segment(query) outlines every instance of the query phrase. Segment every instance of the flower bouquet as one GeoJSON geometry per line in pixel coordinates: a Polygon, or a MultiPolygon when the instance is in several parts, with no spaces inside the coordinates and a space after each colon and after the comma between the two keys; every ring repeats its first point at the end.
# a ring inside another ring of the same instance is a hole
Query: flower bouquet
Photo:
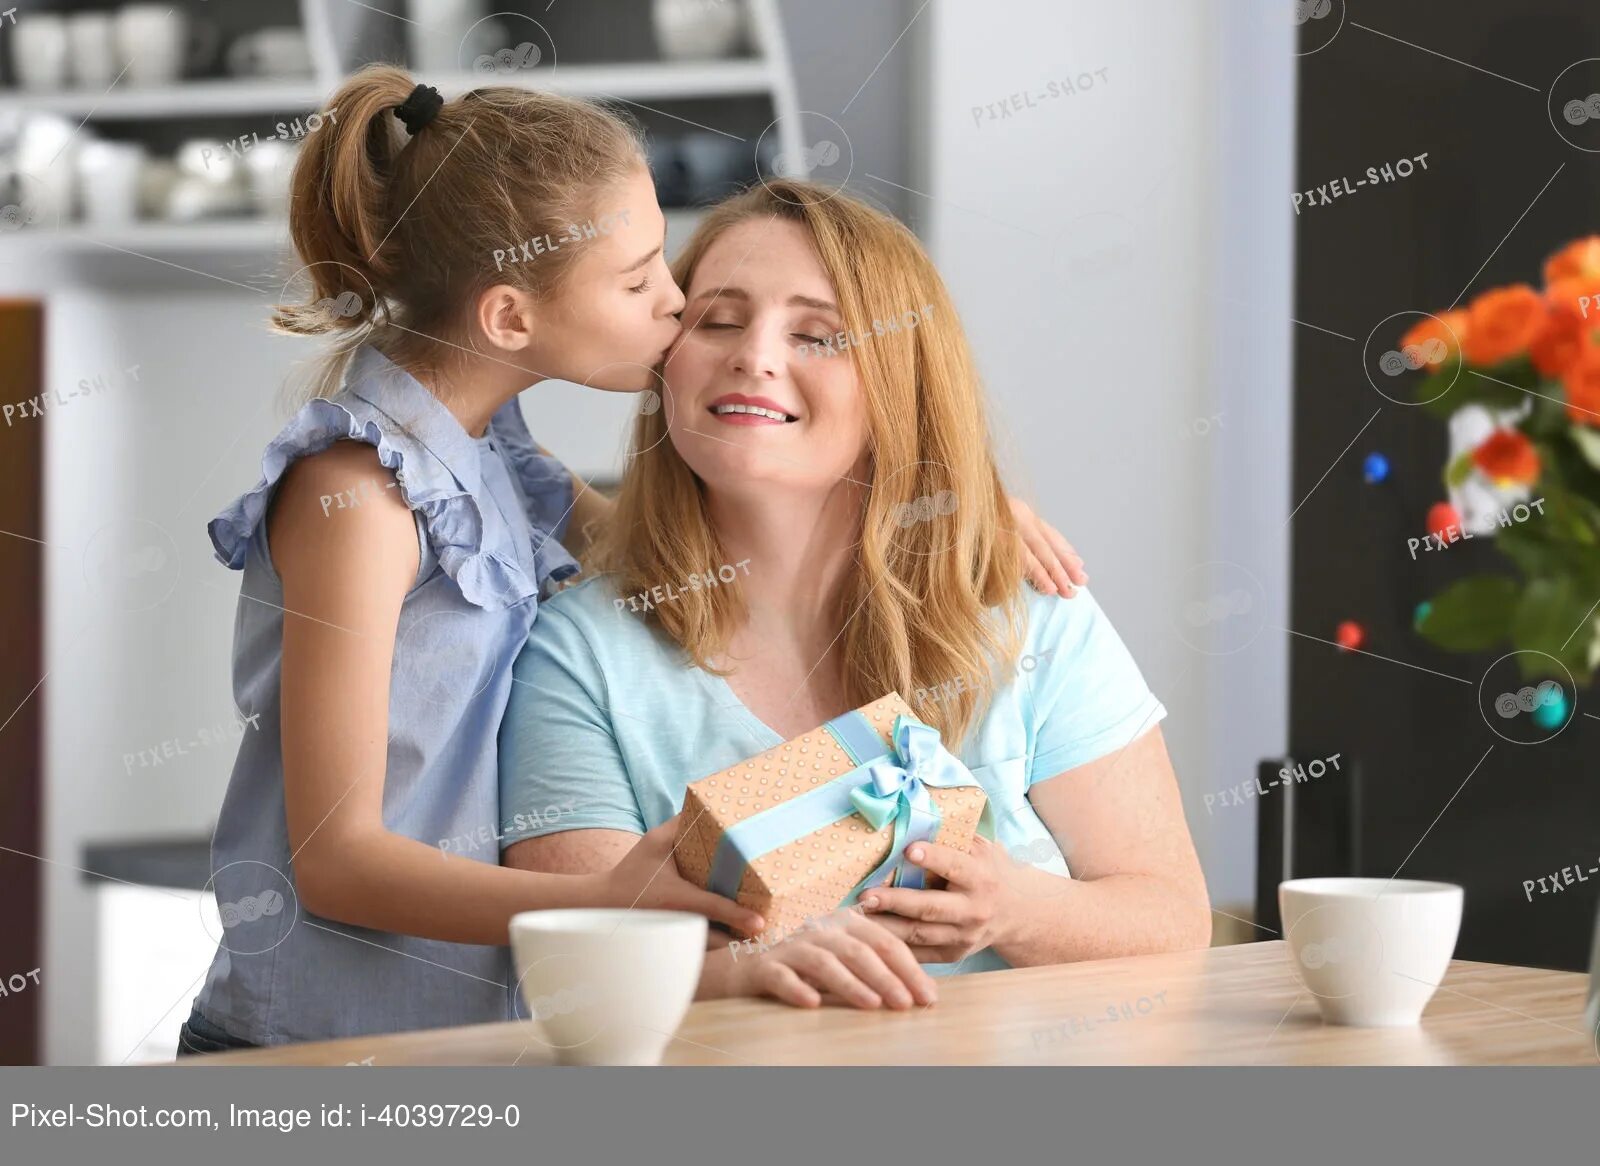
{"type": "Polygon", "coordinates": [[[1416,402],[1450,423],[1457,445],[1442,475],[1453,504],[1485,497],[1499,513],[1464,522],[1456,505],[1441,503],[1429,514],[1428,527],[1443,548],[1443,530],[1492,536],[1518,575],[1488,574],[1461,579],[1417,609],[1416,628],[1425,639],[1447,650],[1478,653],[1509,643],[1527,680],[1551,674],[1553,656],[1584,686],[1600,660],[1600,624],[1594,609],[1600,597],[1600,235],[1564,246],[1544,264],[1542,291],[1523,283],[1484,291],[1465,308],[1426,317],[1400,339],[1400,352],[1384,356],[1428,373],[1417,385],[1416,402]]]}

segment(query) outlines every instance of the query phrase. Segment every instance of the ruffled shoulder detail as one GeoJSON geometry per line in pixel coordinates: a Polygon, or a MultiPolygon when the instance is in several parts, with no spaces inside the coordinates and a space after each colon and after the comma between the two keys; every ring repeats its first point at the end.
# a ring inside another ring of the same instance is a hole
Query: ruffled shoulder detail
{"type": "MultiPolygon", "coordinates": [[[[260,482],[213,518],[207,528],[218,560],[232,569],[243,569],[252,537],[265,516],[272,494],[285,471],[296,459],[318,453],[340,440],[357,440],[376,447],[381,464],[394,472],[402,498],[410,509],[422,515],[429,542],[443,570],[456,581],[467,601],[490,610],[506,608],[538,593],[538,583],[524,570],[506,533],[494,527],[487,534],[482,508],[474,493],[420,443],[386,432],[372,417],[363,417],[338,398],[315,398],[303,406],[264,450],[260,482]]],[[[358,400],[354,408],[366,412],[358,400]]]]}
{"type": "Polygon", "coordinates": [[[491,420],[490,429],[496,444],[519,483],[525,496],[538,577],[541,584],[549,577],[559,582],[579,572],[579,564],[559,541],[568,528],[575,498],[571,475],[565,466],[553,456],[540,452],[528,429],[517,400],[513,398],[499,409],[491,420]]]}

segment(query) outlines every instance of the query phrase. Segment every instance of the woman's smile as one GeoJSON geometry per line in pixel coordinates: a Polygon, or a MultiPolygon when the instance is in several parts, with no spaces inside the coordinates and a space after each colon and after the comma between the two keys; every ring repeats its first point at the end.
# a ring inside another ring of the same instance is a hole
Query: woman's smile
{"type": "Polygon", "coordinates": [[[780,426],[799,420],[798,416],[771,399],[763,396],[749,396],[738,393],[729,393],[718,397],[708,405],[707,410],[711,415],[724,424],[745,426],[780,426]]]}

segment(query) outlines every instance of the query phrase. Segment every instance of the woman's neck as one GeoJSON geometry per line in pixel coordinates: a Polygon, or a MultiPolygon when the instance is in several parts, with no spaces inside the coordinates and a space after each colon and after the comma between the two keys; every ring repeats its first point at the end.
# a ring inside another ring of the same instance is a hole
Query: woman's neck
{"type": "Polygon", "coordinates": [[[736,494],[708,491],[708,512],[733,566],[749,560],[740,570],[749,618],[742,639],[770,651],[795,652],[820,661],[839,636],[841,620],[839,601],[847,571],[852,567],[859,538],[862,500],[858,487],[842,481],[825,494],[761,489],[736,494]]]}

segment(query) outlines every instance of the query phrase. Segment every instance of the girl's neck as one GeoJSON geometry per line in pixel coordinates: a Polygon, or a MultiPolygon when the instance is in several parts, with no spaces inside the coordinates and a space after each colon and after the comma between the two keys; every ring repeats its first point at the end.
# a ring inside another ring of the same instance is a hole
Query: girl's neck
{"type": "Polygon", "coordinates": [[[483,437],[494,414],[507,402],[541,378],[503,362],[473,355],[425,370],[408,370],[452,415],[468,435],[476,439],[483,437]]]}

